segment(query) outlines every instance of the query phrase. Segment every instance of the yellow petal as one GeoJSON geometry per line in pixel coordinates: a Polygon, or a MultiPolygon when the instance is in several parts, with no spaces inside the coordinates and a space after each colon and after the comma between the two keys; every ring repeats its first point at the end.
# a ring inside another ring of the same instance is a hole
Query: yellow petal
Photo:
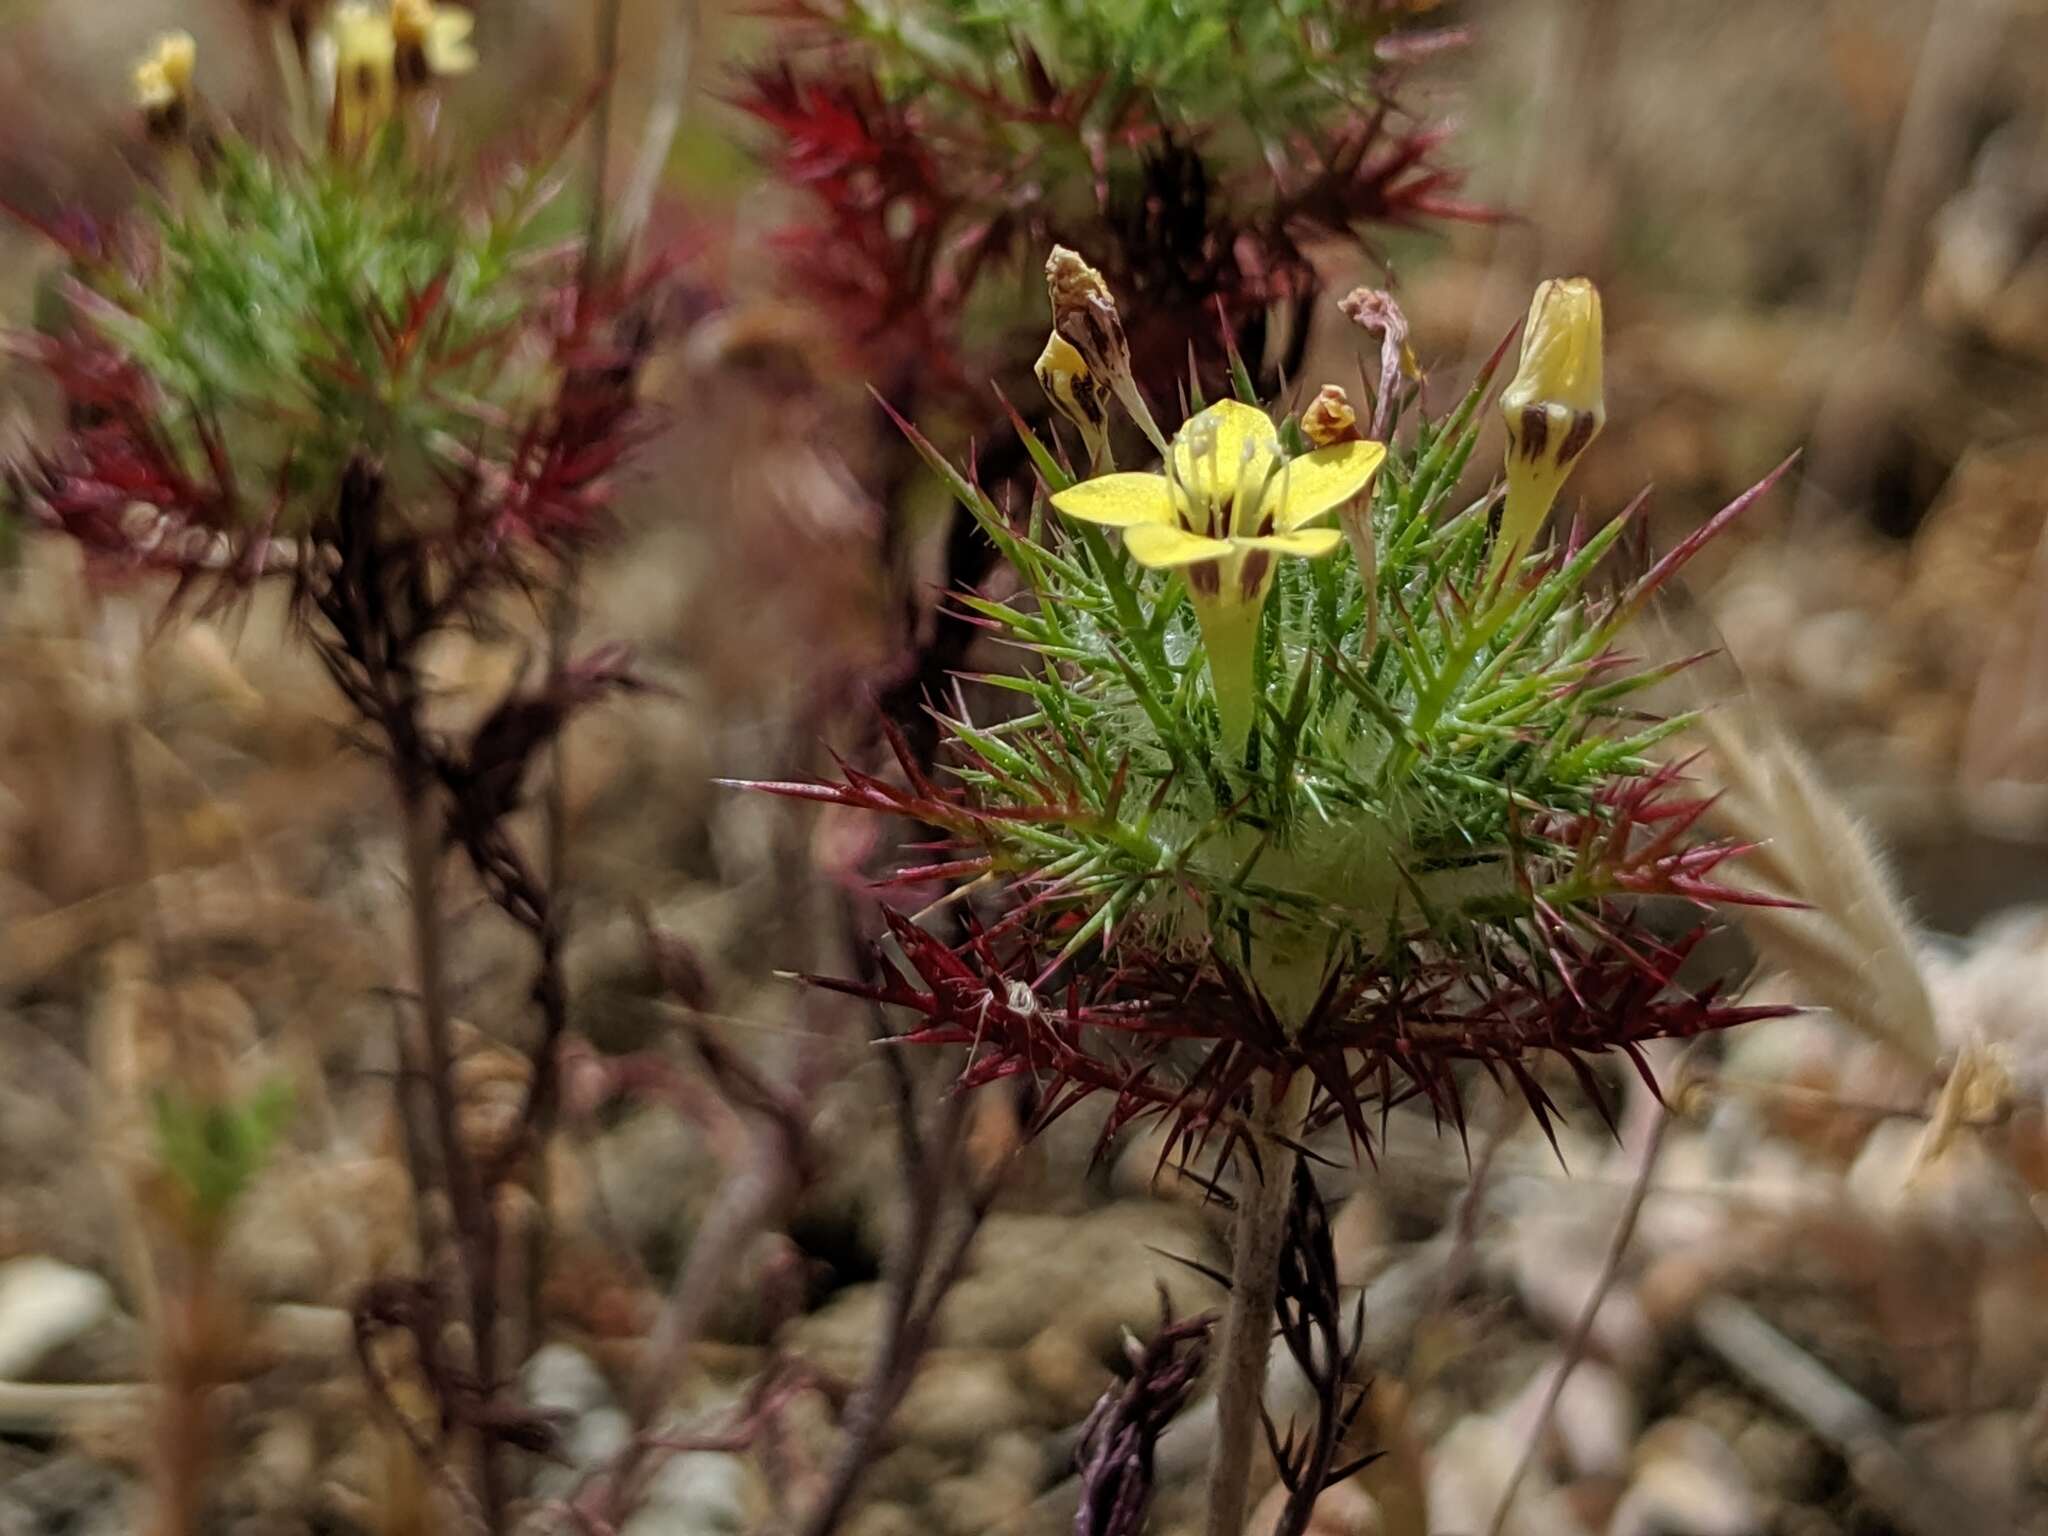
{"type": "Polygon", "coordinates": [[[1144,525],[1171,525],[1175,522],[1168,482],[1163,476],[1143,473],[1116,473],[1087,480],[1052,496],[1052,504],[1064,515],[1106,526],[1129,528],[1144,525]]]}
{"type": "Polygon", "coordinates": [[[1238,550],[1254,549],[1307,558],[1320,558],[1333,552],[1343,541],[1343,534],[1335,529],[1302,529],[1261,537],[1235,539],[1231,542],[1238,550]]]}
{"type": "Polygon", "coordinates": [[[1128,527],[1124,535],[1125,548],[1139,564],[1152,569],[1173,569],[1215,559],[1231,554],[1233,546],[1229,541],[1205,538],[1174,526],[1153,524],[1128,527]]]}
{"type": "Polygon", "coordinates": [[[478,61],[474,46],[469,40],[474,28],[474,18],[467,12],[442,7],[435,13],[427,45],[428,62],[436,75],[446,76],[468,73],[474,69],[478,61]]]}
{"type": "Polygon", "coordinates": [[[1596,286],[1586,278],[1545,280],[1536,290],[1524,330],[1519,368],[1501,396],[1503,413],[1514,416],[1533,404],[1545,403],[1563,406],[1568,414],[1589,413],[1604,416],[1602,384],[1603,356],[1603,326],[1601,300],[1596,286]]]}
{"type": "Polygon", "coordinates": [[[1273,424],[1262,411],[1236,401],[1221,401],[1187,420],[1175,436],[1172,454],[1175,476],[1200,499],[1214,491],[1233,494],[1242,488],[1248,495],[1263,486],[1279,456],[1279,443],[1273,424]]]}
{"type": "Polygon", "coordinates": [[[181,95],[189,91],[196,68],[196,42],[190,33],[180,30],[168,33],[159,38],[156,45],[155,57],[162,67],[166,80],[181,95]]]}
{"type": "Polygon", "coordinates": [[[165,111],[176,104],[179,95],[168,79],[160,62],[152,57],[135,66],[133,74],[133,96],[137,106],[143,111],[152,113],[165,111]]]}
{"type": "Polygon", "coordinates": [[[134,94],[138,105],[147,113],[166,113],[189,99],[196,65],[196,43],[189,33],[177,31],[164,34],[157,39],[151,52],[136,65],[133,72],[134,94]]]}
{"type": "Polygon", "coordinates": [[[1282,532],[1298,528],[1346,502],[1366,488],[1386,456],[1383,444],[1366,441],[1353,441],[1319,449],[1289,462],[1281,471],[1269,495],[1277,499],[1272,524],[1282,532]]]}

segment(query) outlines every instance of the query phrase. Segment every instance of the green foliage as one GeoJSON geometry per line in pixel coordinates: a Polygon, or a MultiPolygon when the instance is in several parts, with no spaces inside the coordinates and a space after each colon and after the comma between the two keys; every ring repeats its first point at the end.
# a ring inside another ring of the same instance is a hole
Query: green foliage
{"type": "Polygon", "coordinates": [[[162,1167],[181,1189],[199,1218],[217,1221],[232,1209],[263,1169],[293,1110],[293,1095],[287,1083],[270,1082],[242,1102],[205,1101],[161,1089],[153,1098],[157,1156],[162,1167]]]}
{"type": "Polygon", "coordinates": [[[256,507],[284,487],[281,528],[291,532],[312,509],[295,505],[299,495],[328,493],[343,462],[367,451],[401,492],[424,489],[438,465],[473,445],[496,442],[544,400],[551,382],[546,338],[531,333],[549,261],[539,247],[539,217],[550,189],[531,172],[498,189],[490,209],[478,209],[451,177],[406,151],[403,131],[393,128],[368,158],[281,158],[230,136],[198,176],[188,178],[155,208],[148,259],[127,269],[103,264],[76,274],[105,304],[88,306],[88,318],[141,368],[166,408],[163,421],[181,460],[196,474],[217,456],[256,507]]]}
{"type": "Polygon", "coordinates": [[[892,85],[906,93],[965,78],[1018,95],[1028,90],[1033,61],[1070,88],[1104,83],[1094,109],[1101,121],[1114,121],[1132,93],[1147,94],[1169,121],[1208,124],[1240,122],[1267,136],[1314,121],[1339,102],[1370,103],[1375,43],[1390,29],[1386,13],[1345,0],[927,0],[920,4],[854,0],[850,14],[855,29],[886,49],[892,85]]]}
{"type": "MultiPolygon", "coordinates": [[[[1022,696],[1023,712],[998,724],[947,723],[967,757],[958,770],[972,810],[954,830],[1082,918],[1069,951],[1114,928],[1169,956],[1218,950],[1258,984],[1282,1016],[1301,1017],[1334,971],[1368,972],[1419,927],[1441,944],[1476,953],[1515,937],[1541,906],[1568,912],[1616,894],[1623,870],[1558,842],[1562,827],[1601,823],[1604,788],[1653,768],[1645,753],[1685,722],[1636,719],[1630,699],[1660,674],[1621,665],[1610,649],[1632,602],[1594,596],[1592,577],[1628,522],[1618,518],[1567,557],[1531,562],[1504,585],[1488,577],[1488,501],[1454,508],[1455,487],[1473,447],[1481,385],[1452,414],[1391,451],[1373,495],[1378,566],[1368,583],[1350,555],[1280,562],[1257,644],[1259,721],[1242,756],[1229,750],[1219,725],[1201,635],[1181,577],[1140,569],[1102,532],[1043,509],[1021,533],[955,471],[943,473],[1023,578],[1017,600],[963,599],[976,614],[1041,659],[1036,671],[986,681],[1022,696]]],[[[1043,442],[1026,443],[1052,491],[1069,480],[1043,442]]]]}

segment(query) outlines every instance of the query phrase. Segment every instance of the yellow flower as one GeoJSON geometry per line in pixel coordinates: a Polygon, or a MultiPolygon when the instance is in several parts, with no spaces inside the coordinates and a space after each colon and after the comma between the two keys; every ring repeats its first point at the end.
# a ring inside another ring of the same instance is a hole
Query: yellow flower
{"type": "Polygon", "coordinates": [[[1546,280],[1537,288],[1524,329],[1519,369],[1501,397],[1501,409],[1507,430],[1507,500],[1495,556],[1495,569],[1511,564],[1527,551],[1571,469],[1604,425],[1602,312],[1598,291],[1588,278],[1546,280]]]}
{"type": "Polygon", "coordinates": [[[1035,365],[1036,378],[1053,405],[1079,429],[1086,447],[1091,469],[1105,467],[1108,451],[1107,389],[1090,371],[1082,355],[1055,331],[1049,338],[1035,365]]]}
{"type": "Polygon", "coordinates": [[[1161,474],[1119,473],[1096,477],[1054,495],[1052,505],[1069,518],[1122,529],[1125,547],[1135,561],[1152,569],[1183,569],[1202,629],[1227,743],[1241,750],[1253,721],[1252,660],[1260,612],[1271,587],[1276,557],[1325,557],[1343,541],[1337,529],[1309,526],[1364,491],[1386,455],[1382,444],[1348,440],[1287,461],[1272,424],[1261,410],[1226,400],[1192,417],[1174,437],[1161,474]]]}
{"type": "Polygon", "coordinates": [[[392,0],[391,23],[395,39],[399,83],[410,88],[426,85],[431,79],[469,73],[477,66],[477,55],[470,40],[475,18],[466,10],[428,0],[392,0]]]}
{"type": "Polygon", "coordinates": [[[173,129],[189,108],[196,65],[196,42],[188,32],[176,31],[159,36],[151,51],[133,69],[133,87],[136,103],[154,131],[173,129]]]}
{"type": "Polygon", "coordinates": [[[334,61],[333,137],[340,148],[360,148],[390,119],[395,108],[397,41],[391,17],[361,0],[346,0],[333,11],[329,35],[334,61]]]}

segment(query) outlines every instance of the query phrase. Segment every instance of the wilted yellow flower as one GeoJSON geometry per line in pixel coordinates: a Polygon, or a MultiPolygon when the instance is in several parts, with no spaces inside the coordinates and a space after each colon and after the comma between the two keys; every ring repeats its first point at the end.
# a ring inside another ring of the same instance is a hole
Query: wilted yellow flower
{"type": "Polygon", "coordinates": [[[153,131],[173,131],[189,110],[196,65],[196,42],[188,32],[176,31],[159,36],[150,52],[133,69],[133,88],[136,102],[153,131]]]}
{"type": "Polygon", "coordinates": [[[1588,278],[1545,280],[1536,290],[1524,331],[1519,369],[1500,399],[1507,432],[1507,499],[1496,552],[1496,569],[1521,557],[1533,540],[1571,469],[1605,423],[1602,384],[1602,312],[1598,291],[1588,278]]]}
{"type": "Polygon", "coordinates": [[[477,66],[477,56],[470,39],[475,19],[468,11],[431,0],[392,0],[391,22],[396,48],[396,68],[399,85],[413,89],[429,83],[432,79],[469,73],[477,66]]]}
{"type": "Polygon", "coordinates": [[[1175,436],[1161,473],[1119,473],[1100,476],[1055,494],[1052,504],[1067,517],[1122,529],[1125,547],[1135,561],[1152,569],[1183,569],[1202,629],[1226,741],[1236,750],[1246,742],[1253,714],[1252,662],[1260,612],[1271,587],[1276,557],[1325,557],[1343,541],[1337,529],[1308,527],[1366,488],[1386,455],[1383,445],[1354,439],[1286,460],[1273,425],[1261,410],[1226,400],[1192,417],[1175,436]]]}
{"type": "Polygon", "coordinates": [[[1091,469],[1106,466],[1108,451],[1107,388],[1093,375],[1079,352],[1055,332],[1050,336],[1034,367],[1037,380],[1054,406],[1078,428],[1084,440],[1091,469]]]}
{"type": "Polygon", "coordinates": [[[1055,246],[1047,260],[1045,274],[1053,315],[1054,333],[1077,351],[1089,374],[1114,395],[1162,454],[1168,446],[1136,384],[1129,348],[1115,299],[1101,273],[1070,248],[1055,246]]]}
{"type": "Polygon", "coordinates": [[[344,0],[332,13],[329,35],[334,61],[333,136],[338,146],[356,149],[368,141],[390,118],[395,108],[397,41],[391,17],[363,0],[344,0]]]}

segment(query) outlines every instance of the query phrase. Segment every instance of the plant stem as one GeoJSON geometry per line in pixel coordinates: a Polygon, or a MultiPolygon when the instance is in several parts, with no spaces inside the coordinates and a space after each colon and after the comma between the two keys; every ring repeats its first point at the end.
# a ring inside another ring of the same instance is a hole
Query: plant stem
{"type": "MultiPolygon", "coordinates": [[[[396,765],[396,787],[401,805],[426,1072],[442,1168],[459,1241],[456,1245],[460,1271],[466,1284],[475,1380],[486,1401],[497,1385],[496,1224],[491,1204],[461,1137],[455,1090],[453,1024],[447,998],[444,933],[437,892],[444,829],[435,811],[428,775],[401,758],[396,765]]],[[[476,1446],[479,1500],[491,1531],[504,1529],[505,1496],[493,1440],[482,1433],[476,1446]]]]}
{"type": "Polygon", "coordinates": [[[1218,1439],[1209,1481],[1204,1536],[1242,1536],[1249,1499],[1250,1472],[1262,1423],[1262,1403],[1272,1336],[1280,1254],[1285,1235],[1296,1155],[1290,1143],[1298,1136],[1305,1116],[1312,1082],[1307,1073],[1296,1073],[1288,1083],[1268,1078],[1257,1086],[1251,1144],[1237,1198],[1230,1297],[1224,1328],[1218,1395],[1218,1439]]]}
{"type": "MultiPolygon", "coordinates": [[[[550,743],[549,770],[544,802],[545,860],[540,887],[542,907],[535,933],[539,964],[533,991],[542,1016],[542,1032],[532,1063],[531,1092],[526,1120],[531,1149],[530,1176],[533,1205],[526,1246],[524,1313],[515,1363],[522,1364],[543,1343],[543,1298],[551,1237],[549,1151],[559,1107],[559,1057],[568,1029],[568,994],[564,960],[570,835],[566,729],[550,743]]],[[[548,674],[551,687],[567,667],[576,626],[580,564],[565,560],[548,617],[548,674]]],[[[610,20],[616,25],[616,6],[610,20]]]]}
{"type": "Polygon", "coordinates": [[[155,1466],[156,1505],[149,1529],[152,1536],[198,1536],[205,1528],[205,1488],[214,1460],[214,1419],[210,1395],[218,1370],[222,1328],[219,1316],[211,1235],[180,1237],[171,1267],[174,1273],[159,1301],[157,1440],[155,1466]]]}

